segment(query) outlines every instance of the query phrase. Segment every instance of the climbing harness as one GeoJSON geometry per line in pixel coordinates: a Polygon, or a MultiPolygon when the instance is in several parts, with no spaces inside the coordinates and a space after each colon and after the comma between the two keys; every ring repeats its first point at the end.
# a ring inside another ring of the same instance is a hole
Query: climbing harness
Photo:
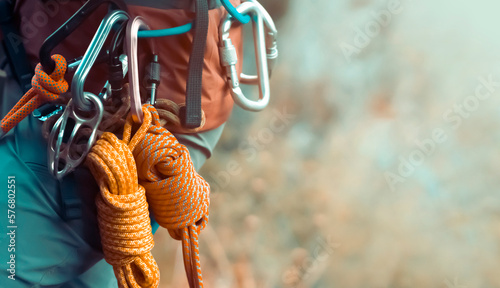
{"type": "MultiPolygon", "coordinates": [[[[202,78],[209,25],[209,3],[205,0],[194,0],[196,16],[194,22],[167,29],[151,30],[145,18],[137,17],[130,19],[123,1],[103,1],[89,0],[44,42],[39,52],[40,63],[36,67],[31,88],[1,122],[1,136],[39,107],[35,114],[43,121],[42,132],[48,143],[48,169],[53,176],[61,180],[84,162],[99,185],[100,192],[95,200],[104,257],[112,266],[120,287],[159,287],[159,268],[151,253],[154,244],[150,212],[159,225],[167,229],[172,238],[181,241],[185,269],[190,287],[203,287],[199,248],[199,234],[207,225],[209,216],[210,186],[195,170],[187,147],[179,143],[170,131],[183,126],[187,132],[197,132],[204,127],[207,117],[201,101],[202,78]],[[186,98],[184,103],[156,97],[162,76],[160,47],[155,47],[152,39],[148,40],[150,56],[142,74],[139,67],[138,46],[139,38],[152,38],[183,34],[192,30],[193,36],[186,77],[186,98]],[[110,9],[100,24],[83,56],[67,63],[63,55],[50,55],[53,49],[80,26],[82,22],[102,4],[107,4],[110,9]],[[96,63],[108,63],[109,75],[100,93],[88,92],[84,88],[89,73],[96,63]],[[70,90],[64,78],[67,71],[74,72],[70,90]],[[147,97],[141,97],[141,88],[146,91],[147,97]],[[106,42],[110,42],[109,47],[104,47],[106,42]],[[45,107],[40,105],[49,102],[45,107]]],[[[269,77],[278,54],[276,41],[277,31],[272,19],[263,6],[254,0],[243,3],[236,8],[227,0],[220,1],[229,14],[221,21],[219,29],[220,61],[225,70],[233,101],[249,111],[260,111],[268,105],[270,96],[269,77]],[[258,75],[248,75],[237,71],[238,54],[229,34],[232,24],[237,21],[243,24],[252,22],[258,75]],[[259,85],[259,101],[249,100],[241,91],[240,82],[244,84],[259,85]]]]}

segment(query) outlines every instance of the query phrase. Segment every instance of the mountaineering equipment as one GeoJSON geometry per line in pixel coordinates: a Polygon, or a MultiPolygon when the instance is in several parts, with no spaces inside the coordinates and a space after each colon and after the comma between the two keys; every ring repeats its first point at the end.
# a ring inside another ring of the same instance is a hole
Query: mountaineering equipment
{"type": "Polygon", "coordinates": [[[149,223],[148,204],[160,226],[168,229],[170,235],[177,240],[182,240],[185,267],[190,287],[203,287],[199,257],[198,236],[208,221],[209,185],[194,169],[187,148],[179,143],[171,133],[161,126],[159,115],[153,106],[146,104],[142,108],[144,115],[144,121],[132,138],[132,129],[133,121],[130,114],[124,127],[123,140],[117,139],[115,135],[105,132],[88,155],[87,165],[99,184],[102,198],[97,199],[99,224],[106,261],[113,265],[116,276],[120,284],[142,281],[150,287],[157,285],[157,264],[149,254],[153,244],[150,224],[143,227],[141,223],[149,223]],[[137,185],[137,180],[137,174],[141,185],[137,185]],[[133,228],[134,233],[126,233],[133,228]],[[138,274],[144,277],[133,277],[138,274]]]}
{"type": "Polygon", "coordinates": [[[98,209],[98,221],[104,255],[107,262],[113,266],[114,273],[120,287],[157,287],[159,283],[159,269],[151,253],[154,244],[144,186],[138,185],[136,165],[132,153],[126,142],[119,140],[113,133],[105,132],[96,143],[89,154],[87,160],[87,164],[99,185],[101,192],[101,197],[96,197],[96,205],[98,209]]]}
{"type": "Polygon", "coordinates": [[[51,174],[60,180],[72,171],[83,162],[88,152],[92,146],[97,135],[96,130],[100,123],[103,115],[103,107],[99,98],[90,92],[85,92],[84,96],[91,103],[95,110],[94,114],[91,118],[80,116],[74,103],[71,99],[60,118],[56,121],[48,138],[48,167],[51,174]],[[82,151],[74,151],[73,143],[79,140],[76,133],[83,127],[90,127],[92,132],[86,143],[87,148],[82,151]],[[74,125],[67,143],[63,143],[63,139],[67,130],[66,128],[70,122],[74,125]]]}
{"type": "MultiPolygon", "coordinates": [[[[207,40],[203,71],[202,106],[206,118],[204,127],[195,130],[199,132],[211,130],[220,126],[229,118],[234,102],[230,95],[230,88],[227,84],[224,69],[220,64],[220,56],[218,52],[219,26],[221,20],[226,13],[224,7],[220,6],[220,1],[209,0],[209,32],[207,40]]],[[[155,38],[159,55],[159,62],[162,69],[161,80],[162,84],[157,89],[158,99],[167,98],[180,105],[185,104],[186,92],[186,82],[188,71],[188,64],[193,38],[193,30],[189,33],[175,36],[168,38],[155,38]]],[[[150,28],[155,31],[167,27],[175,27],[192,21],[194,17],[194,1],[184,1],[172,0],[166,1],[140,0],[130,1],[126,0],[127,4],[132,3],[138,6],[128,6],[131,15],[147,15],[150,28]],[[173,5],[180,9],[162,10],[173,5]]],[[[77,58],[85,52],[86,47],[92,38],[107,9],[106,5],[102,5],[99,9],[88,16],[86,22],[60,44],[55,51],[65,56],[68,60],[77,58]]],[[[39,49],[44,39],[50,35],[66,22],[83,5],[77,1],[65,1],[64,5],[46,26],[36,27],[39,33],[34,37],[27,38],[26,48],[29,59],[33,59],[32,65],[36,65],[35,61],[39,56],[39,49]]],[[[87,90],[97,95],[105,83],[107,75],[106,65],[97,65],[91,72],[85,85],[87,90]]],[[[16,18],[21,19],[21,27],[27,26],[34,15],[38,15],[38,7],[32,4],[31,0],[17,0],[16,5],[16,18]]],[[[231,39],[238,50],[238,54],[242,53],[241,25],[234,25],[231,29],[231,39]]],[[[174,133],[193,133],[192,130],[179,125],[171,128],[174,133]]],[[[140,59],[144,60],[148,50],[139,50],[140,59]]],[[[235,6],[239,4],[240,0],[230,0],[235,6]]],[[[239,72],[241,61],[236,65],[239,72]]],[[[148,65],[149,58],[144,63],[148,65]]]]}
{"type": "Polygon", "coordinates": [[[56,100],[60,94],[66,92],[68,89],[68,84],[64,78],[66,70],[66,60],[61,55],[57,55],[52,56],[52,59],[56,64],[55,68],[51,74],[47,75],[42,68],[42,64],[38,64],[35,70],[35,75],[32,80],[32,87],[16,104],[1,121],[0,128],[0,139],[23,119],[33,112],[38,107],[43,103],[56,100]]]}
{"type": "MultiPolygon", "coordinates": [[[[266,47],[266,54],[268,70],[268,76],[270,79],[273,70],[276,64],[278,56],[277,41],[277,31],[276,27],[272,18],[267,11],[258,1],[250,0],[253,3],[258,6],[262,16],[266,29],[265,39],[266,47]]],[[[247,75],[242,72],[240,75],[240,82],[244,84],[257,85],[259,80],[259,75],[247,75]]],[[[256,43],[253,44],[257,45],[256,43]]]]}
{"type": "Polygon", "coordinates": [[[138,32],[138,37],[141,38],[150,38],[163,37],[176,35],[183,34],[189,32],[192,28],[193,24],[192,23],[189,23],[176,27],[157,30],[142,30],[138,32]]]}
{"type": "Polygon", "coordinates": [[[110,46],[109,50],[108,67],[108,75],[109,75],[107,83],[109,83],[109,87],[105,83],[106,91],[101,91],[102,96],[103,96],[102,100],[107,100],[110,95],[112,99],[120,99],[121,92],[123,87],[123,80],[125,76],[128,71],[128,57],[121,54],[123,49],[124,38],[128,21],[123,21],[118,28],[116,32],[112,37],[110,46]]]}
{"type": "MultiPolygon", "coordinates": [[[[151,113],[152,123],[142,139],[136,135],[130,141],[129,145],[136,145],[134,152],[139,175],[139,183],[145,187],[150,206],[157,222],[163,227],[168,229],[169,233],[174,239],[182,241],[184,260],[186,271],[194,280],[190,282],[192,287],[203,287],[202,282],[198,243],[198,235],[205,227],[208,221],[209,210],[208,212],[210,187],[206,181],[195,171],[187,148],[183,145],[179,144],[172,134],[161,126],[158,115],[153,107],[146,104],[143,110],[151,113]]],[[[128,142],[131,128],[129,120],[124,130],[124,141],[128,142]]]]}
{"type": "MultiPolygon", "coordinates": [[[[26,52],[17,28],[14,22],[13,11],[13,5],[8,0],[0,0],[0,30],[5,39],[3,42],[5,53],[8,55],[7,60],[10,64],[13,73],[20,85],[24,94],[31,88],[31,82],[33,75],[32,68],[26,55],[26,52]]],[[[3,91],[4,90],[0,90],[0,96],[3,91]]]]}
{"type": "MultiPolygon", "coordinates": [[[[132,20],[128,22],[127,26],[126,35],[126,48],[129,59],[129,65],[130,69],[128,74],[129,76],[130,100],[131,104],[131,112],[132,118],[135,123],[142,123],[143,118],[141,101],[140,92],[138,61],[137,53],[138,39],[137,34],[140,28],[147,29],[149,30],[149,26],[144,22],[143,18],[137,17],[132,20]]],[[[150,44],[151,51],[153,55],[155,54],[154,45],[150,44]]]]}
{"type": "Polygon", "coordinates": [[[238,12],[252,15],[252,23],[254,34],[254,41],[256,53],[256,61],[258,72],[258,77],[246,76],[246,84],[255,84],[256,81],[259,86],[259,100],[255,101],[249,100],[243,93],[240,86],[239,79],[235,65],[238,59],[236,54],[236,50],[230,38],[229,32],[232,22],[232,18],[229,14],[222,22],[221,27],[220,41],[222,45],[220,48],[221,59],[222,65],[226,68],[226,72],[231,88],[231,94],[235,102],[244,109],[252,111],[259,111],[263,109],[268,105],[270,96],[268,62],[268,58],[274,59],[277,55],[276,41],[275,39],[277,31],[272,20],[261,6],[255,2],[245,2],[236,8],[238,12]],[[264,23],[263,19],[265,17],[269,36],[266,39],[264,28],[264,23]],[[267,50],[272,54],[266,54],[266,44],[269,45],[267,50]]]}
{"type": "Polygon", "coordinates": [[[75,169],[83,161],[94,142],[96,138],[96,132],[103,116],[103,107],[99,98],[90,92],[84,92],[84,84],[91,67],[92,67],[108,36],[114,23],[128,20],[128,16],[123,10],[116,10],[111,12],[103,19],[82,60],[76,71],[72,81],[71,94],[72,98],[68,104],[63,114],[55,124],[50,134],[48,141],[48,166],[50,173],[58,179],[62,179],[66,175],[75,169]],[[85,127],[90,127],[92,131],[83,150],[77,155],[71,150],[74,142],[80,139],[76,137],[79,130],[85,127]],[[70,122],[75,123],[69,137],[63,148],[63,140],[67,131],[66,126],[70,122]],[[95,108],[92,116],[81,114],[85,111],[84,104],[95,108]],[[88,105],[83,101],[89,101],[88,105]]]}
{"type": "Polygon", "coordinates": [[[89,0],[61,26],[44,41],[39,51],[39,58],[44,70],[49,74],[53,71],[55,63],[50,58],[51,51],[59,44],[70,34],[76,30],[83,22],[86,19],[99,7],[107,2],[112,9],[127,11],[127,6],[120,0],[105,0],[101,1],[95,0],[89,0]]]}
{"type": "Polygon", "coordinates": [[[251,19],[252,18],[248,15],[245,15],[239,12],[229,1],[230,0],[221,0],[221,3],[229,14],[229,15],[233,17],[238,21],[243,24],[247,24],[251,19]]]}
{"type": "Polygon", "coordinates": [[[128,20],[129,18],[128,14],[121,10],[116,10],[109,13],[103,20],[83,57],[81,62],[76,71],[72,81],[71,92],[71,96],[77,107],[80,111],[90,111],[92,107],[88,101],[84,97],[84,84],[89,73],[110,32],[112,28],[113,24],[128,20]]]}
{"type": "MultiPolygon", "coordinates": [[[[151,62],[146,68],[146,75],[144,79],[147,84],[146,89],[149,93],[150,97],[150,104],[154,106],[155,106],[156,102],[156,92],[161,80],[161,67],[159,63],[159,59],[158,55],[154,54],[151,62]]],[[[199,126],[202,128],[203,124],[199,126]]]]}
{"type": "MultiPolygon", "coordinates": [[[[158,224],[167,229],[173,238],[182,241],[184,263],[190,287],[203,287],[198,241],[199,233],[207,225],[210,188],[208,184],[195,170],[187,147],[179,143],[169,130],[184,127],[178,131],[195,133],[201,131],[207,121],[202,100],[232,96],[235,102],[246,109],[255,111],[263,109],[269,101],[269,79],[276,54],[276,29],[267,11],[256,1],[246,2],[235,9],[228,0],[221,0],[228,14],[224,20],[220,11],[208,12],[216,1],[194,0],[195,22],[167,29],[158,29],[158,22],[146,23],[140,16],[130,20],[123,1],[103,1],[89,0],[44,42],[38,54],[40,59],[39,70],[56,74],[62,82],[67,69],[65,59],[58,55],[50,56],[51,51],[103,3],[110,3],[111,9],[101,22],[82,58],[68,63],[69,70],[76,69],[71,88],[71,99],[57,96],[65,89],[54,91],[51,100],[68,101],[60,117],[56,110],[41,108],[40,119],[47,119],[41,127],[48,142],[47,152],[49,172],[60,181],[84,161],[99,185],[100,193],[96,201],[99,228],[105,260],[112,265],[120,287],[157,287],[159,283],[159,269],[150,252],[154,244],[153,234],[158,224]],[[237,47],[240,41],[239,33],[229,35],[234,21],[253,22],[258,72],[256,76],[236,72],[242,69],[237,64],[237,47]],[[149,63],[141,76],[151,104],[140,105],[146,101],[139,96],[139,58],[138,39],[174,35],[192,27],[194,32],[157,46],[149,45],[151,57],[145,60],[149,63]],[[245,84],[259,85],[260,101],[249,101],[239,87],[238,77],[245,84]],[[88,78],[91,69],[104,60],[108,60],[109,77],[88,78]],[[177,92],[179,86],[185,86],[185,104],[164,91],[166,86],[177,92]],[[98,93],[84,85],[87,81],[91,85],[103,87],[98,93]],[[112,30],[114,34],[107,50],[103,46],[112,30]],[[221,40],[220,54],[213,53],[217,40],[221,40]],[[160,66],[166,66],[168,77],[161,78],[160,66]],[[201,85],[203,76],[215,89],[201,85]],[[122,83],[127,71],[129,75],[129,86],[122,83]],[[184,54],[187,43],[192,49],[188,55],[184,54]],[[126,55],[122,54],[121,46],[126,46],[126,55]],[[166,80],[167,85],[159,86],[161,80],[166,80]]],[[[227,113],[224,101],[208,103],[214,108],[219,121],[227,113]]],[[[131,7],[131,15],[138,15],[141,8],[144,16],[157,9],[151,6],[146,8],[131,7]]],[[[179,25],[190,13],[182,12],[172,26],[179,25]]],[[[73,51],[61,49],[73,57],[78,57],[81,46],[73,51]]],[[[50,84],[55,81],[45,74],[50,84]]]]}

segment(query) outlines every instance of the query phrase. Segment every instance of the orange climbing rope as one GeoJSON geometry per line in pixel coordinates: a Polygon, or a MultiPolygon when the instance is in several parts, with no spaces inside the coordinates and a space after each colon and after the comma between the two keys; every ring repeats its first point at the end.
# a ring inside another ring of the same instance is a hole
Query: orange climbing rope
{"type": "MultiPolygon", "coordinates": [[[[143,105],[144,116],[150,113],[152,119],[145,136],[140,138],[135,135],[130,141],[129,147],[132,149],[138,169],[139,183],[145,187],[148,201],[156,220],[160,226],[167,228],[171,237],[177,240],[182,240],[184,263],[190,287],[203,287],[199,254],[199,233],[207,225],[209,213],[208,214],[210,186],[195,170],[187,148],[178,142],[176,138],[166,129],[161,126],[160,118],[155,108],[150,105],[143,105]]],[[[129,116],[124,129],[124,141],[127,142],[130,137],[133,122],[129,116]]]]}
{"type": "Polygon", "coordinates": [[[64,78],[67,67],[66,59],[62,56],[57,54],[51,57],[56,63],[56,67],[53,72],[49,75],[44,71],[40,63],[36,66],[35,73],[32,79],[32,87],[15,105],[2,120],[0,125],[1,131],[0,135],[8,132],[22,120],[26,117],[42,104],[46,102],[57,100],[60,94],[65,93],[68,88],[68,84],[64,78]]]}
{"type": "MultiPolygon", "coordinates": [[[[199,233],[205,227],[208,220],[209,192],[209,184],[195,171],[187,148],[179,143],[169,131],[161,126],[160,118],[155,108],[150,105],[144,105],[142,109],[144,114],[144,121],[132,137],[133,122],[131,116],[128,117],[124,128],[123,141],[119,140],[110,133],[104,133],[88,155],[88,165],[99,183],[102,195],[98,198],[99,222],[106,260],[113,266],[121,287],[137,287],[123,285],[125,278],[128,284],[135,275],[148,275],[147,271],[153,271],[153,262],[148,262],[142,266],[136,264],[135,268],[123,268],[123,264],[129,265],[136,260],[128,259],[132,256],[142,259],[146,256],[138,256],[149,249],[149,240],[142,243],[128,239],[128,234],[123,232],[131,230],[138,234],[139,225],[150,232],[149,217],[141,217],[141,223],[147,223],[147,229],[134,222],[137,213],[127,209],[127,218],[121,214],[124,210],[123,205],[139,210],[146,210],[149,204],[157,222],[168,230],[173,239],[182,240],[185,267],[190,287],[203,287],[198,242],[199,233]],[[143,186],[146,191],[147,204],[142,201],[143,186]],[[137,173],[140,185],[135,186],[137,181],[133,176],[137,173]],[[130,157],[131,152],[135,161],[130,157]],[[123,148],[128,144],[128,149],[123,148]]],[[[153,281],[144,284],[152,285],[153,281]]]]}
{"type": "Polygon", "coordinates": [[[100,187],[101,193],[96,200],[98,211],[98,222],[104,254],[106,261],[113,266],[114,273],[120,287],[159,287],[159,269],[151,253],[154,244],[150,221],[147,201],[144,187],[138,185],[136,166],[132,153],[126,144],[110,132],[105,132],[96,143],[87,157],[87,165],[91,171],[100,187]]]}

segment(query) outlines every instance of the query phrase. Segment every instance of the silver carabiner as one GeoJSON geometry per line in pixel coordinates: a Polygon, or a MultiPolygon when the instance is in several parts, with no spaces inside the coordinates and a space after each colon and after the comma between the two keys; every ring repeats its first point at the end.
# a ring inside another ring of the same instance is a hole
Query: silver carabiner
{"type": "MultiPolygon", "coordinates": [[[[277,30],[274,22],[272,18],[265,8],[256,0],[247,0],[258,6],[261,12],[266,29],[265,39],[266,47],[266,53],[269,77],[271,77],[272,72],[276,64],[278,56],[277,41],[277,30]]],[[[258,83],[258,75],[248,75],[241,72],[240,77],[240,82],[244,84],[257,85],[258,83]]],[[[255,29],[254,32],[254,39],[255,37],[255,29]]]]}
{"type": "Polygon", "coordinates": [[[81,164],[90,150],[96,139],[98,126],[101,122],[104,112],[104,107],[99,97],[89,92],[84,92],[83,88],[86,78],[98,55],[103,46],[106,39],[115,23],[128,20],[128,14],[120,10],[116,10],[108,14],[102,21],[98,29],[76,71],[72,82],[71,93],[72,97],[61,116],[54,125],[49,136],[48,143],[48,166],[49,170],[57,179],[61,179],[66,175],[73,171],[77,166],[81,164]],[[71,150],[75,148],[76,137],[78,133],[83,128],[91,128],[91,133],[80,154],[75,156],[76,152],[71,150]],[[69,123],[74,124],[71,133],[67,136],[66,129],[69,123]],[[82,116],[83,112],[91,113],[93,116],[82,116]],[[66,137],[67,141],[63,142],[66,137]]]}
{"type": "Polygon", "coordinates": [[[140,90],[139,78],[138,57],[137,53],[138,47],[138,33],[139,29],[145,29],[149,30],[149,27],[146,23],[142,17],[137,17],[127,23],[126,34],[126,49],[129,59],[129,80],[131,111],[132,118],[135,123],[142,123],[143,119],[142,104],[141,105],[140,90]]]}
{"type": "Polygon", "coordinates": [[[74,75],[71,86],[71,94],[76,106],[78,110],[84,111],[88,111],[92,108],[91,104],[84,96],[84,84],[90,70],[94,64],[114,24],[119,22],[128,20],[129,18],[128,14],[121,10],[116,10],[109,13],[102,21],[96,33],[82,59],[74,75]]]}
{"type": "Polygon", "coordinates": [[[246,98],[242,91],[240,86],[238,74],[236,70],[237,56],[235,47],[232,43],[229,34],[232,22],[232,18],[229,14],[222,22],[220,28],[221,33],[220,36],[221,47],[219,47],[222,66],[226,67],[226,72],[231,88],[231,94],[235,102],[244,109],[251,111],[259,111],[263,109],[268,105],[270,96],[269,77],[268,65],[266,49],[266,38],[264,28],[264,22],[263,18],[269,18],[265,21],[271,23],[268,28],[272,32],[276,30],[273,26],[272,20],[268,14],[262,12],[266,10],[254,2],[244,2],[237,7],[237,11],[243,14],[249,14],[253,19],[252,23],[254,34],[254,38],[256,53],[255,52],[258,74],[254,81],[251,76],[245,76],[251,79],[245,83],[259,85],[259,100],[255,101],[246,98]]]}

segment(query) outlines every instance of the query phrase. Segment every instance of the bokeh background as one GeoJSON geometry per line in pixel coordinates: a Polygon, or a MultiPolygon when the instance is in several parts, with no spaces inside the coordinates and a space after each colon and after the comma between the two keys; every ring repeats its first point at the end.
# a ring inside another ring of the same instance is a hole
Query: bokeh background
{"type": "MultiPolygon", "coordinates": [[[[351,0],[281,1],[262,0],[263,4],[275,19],[279,30],[279,63],[272,77],[272,99],[269,107],[257,114],[235,108],[214,154],[201,171],[212,187],[210,224],[201,235],[202,268],[206,287],[308,287],[373,288],[440,287],[451,288],[500,287],[500,199],[498,195],[500,161],[498,128],[500,124],[500,38],[498,31],[500,2],[491,0],[461,1],[453,0],[351,0]]],[[[162,272],[162,287],[187,287],[179,244],[170,238],[164,229],[155,234],[156,246],[153,251],[162,272]]],[[[245,56],[246,69],[251,70],[252,45],[249,31],[245,56]]]]}

